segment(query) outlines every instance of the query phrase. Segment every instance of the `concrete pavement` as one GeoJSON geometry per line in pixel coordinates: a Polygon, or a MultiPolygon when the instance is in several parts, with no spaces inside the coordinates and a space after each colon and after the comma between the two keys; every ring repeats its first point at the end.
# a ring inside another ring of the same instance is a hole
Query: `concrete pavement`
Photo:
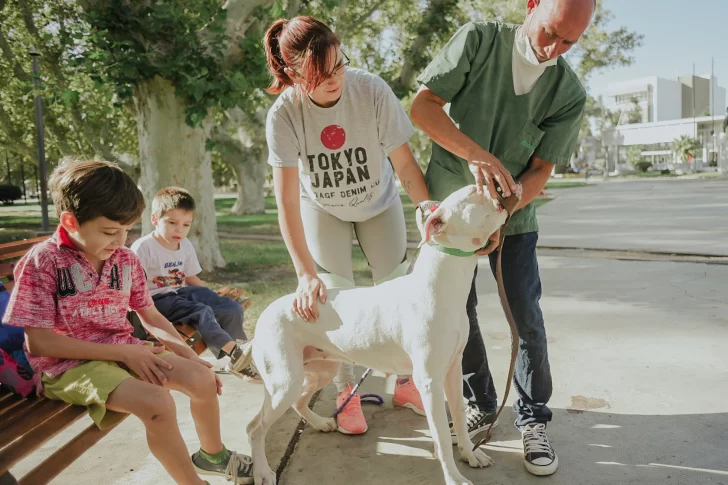
{"type": "Polygon", "coordinates": [[[609,181],[580,188],[548,190],[556,198],[539,209],[540,246],[658,251],[728,256],[728,177],[701,180],[672,180],[668,179],[622,182],[609,181]]]}

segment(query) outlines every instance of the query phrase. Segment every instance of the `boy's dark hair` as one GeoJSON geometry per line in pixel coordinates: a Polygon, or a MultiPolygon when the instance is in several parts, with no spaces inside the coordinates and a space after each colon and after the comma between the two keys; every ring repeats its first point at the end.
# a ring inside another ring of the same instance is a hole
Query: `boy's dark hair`
{"type": "Polygon", "coordinates": [[[171,210],[180,209],[189,212],[195,212],[196,208],[194,199],[188,191],[179,187],[165,187],[158,191],[152,202],[152,214],[158,218],[162,217],[171,210]]]}
{"type": "Polygon", "coordinates": [[[104,217],[121,224],[130,224],[136,222],[141,216],[145,208],[145,202],[141,192],[132,178],[117,165],[111,162],[95,160],[84,160],[65,156],[51,175],[49,181],[49,188],[58,216],[65,211],[72,212],[80,225],[98,217],[104,217]]]}

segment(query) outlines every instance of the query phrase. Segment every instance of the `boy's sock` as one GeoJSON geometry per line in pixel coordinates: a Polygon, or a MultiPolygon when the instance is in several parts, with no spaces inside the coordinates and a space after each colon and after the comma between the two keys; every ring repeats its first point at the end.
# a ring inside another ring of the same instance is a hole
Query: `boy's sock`
{"type": "Polygon", "coordinates": [[[223,450],[215,454],[210,454],[206,452],[200,448],[200,455],[206,460],[214,464],[220,464],[224,462],[228,459],[229,455],[229,451],[223,446],[223,450]]]}

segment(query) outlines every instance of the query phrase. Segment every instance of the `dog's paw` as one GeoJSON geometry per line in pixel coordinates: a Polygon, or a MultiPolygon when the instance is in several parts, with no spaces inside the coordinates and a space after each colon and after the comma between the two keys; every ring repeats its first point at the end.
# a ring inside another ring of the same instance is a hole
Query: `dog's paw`
{"type": "Polygon", "coordinates": [[[266,470],[259,470],[254,466],[254,485],[276,485],[276,475],[268,466],[266,470]]]}
{"type": "Polygon", "coordinates": [[[487,467],[494,464],[493,459],[480,450],[471,450],[459,447],[461,454],[462,459],[468,463],[472,467],[476,468],[480,468],[487,467]]]}
{"type": "Polygon", "coordinates": [[[321,432],[332,432],[337,430],[338,426],[336,420],[333,418],[323,418],[319,417],[319,419],[314,421],[315,420],[309,421],[309,424],[317,430],[321,432]]]}

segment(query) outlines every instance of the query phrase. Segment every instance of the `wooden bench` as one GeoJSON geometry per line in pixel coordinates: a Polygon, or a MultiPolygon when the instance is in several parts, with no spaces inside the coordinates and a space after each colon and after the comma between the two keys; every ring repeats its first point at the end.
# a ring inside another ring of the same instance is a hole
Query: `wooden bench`
{"type": "MultiPolygon", "coordinates": [[[[84,453],[93,446],[129,415],[111,412],[117,419],[117,423],[101,431],[95,424],[91,424],[17,481],[10,471],[13,466],[28,456],[69,426],[87,414],[87,408],[34,396],[25,399],[3,388],[0,391],[0,485],[9,485],[18,483],[22,485],[46,485],[84,453]]],[[[0,278],[12,278],[13,265],[34,245],[47,239],[47,236],[0,245],[0,278]]],[[[188,343],[199,355],[207,348],[194,328],[187,326],[175,326],[188,343]]],[[[143,330],[135,314],[131,311],[132,322],[135,326],[135,334],[143,330]]]]}

